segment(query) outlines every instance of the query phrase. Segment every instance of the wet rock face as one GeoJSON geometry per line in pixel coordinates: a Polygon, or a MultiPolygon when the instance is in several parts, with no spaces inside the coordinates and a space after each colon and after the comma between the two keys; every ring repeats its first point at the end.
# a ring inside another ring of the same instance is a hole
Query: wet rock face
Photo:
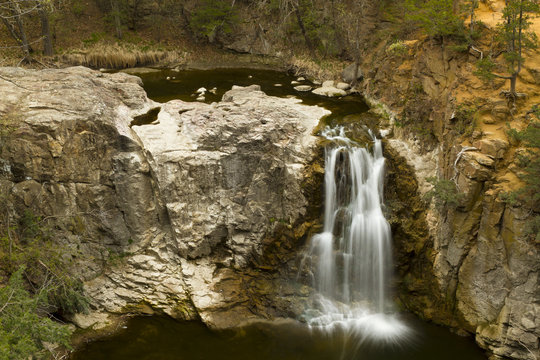
{"type": "MultiPolygon", "coordinates": [[[[137,77],[124,74],[103,74],[81,67],[58,70],[31,71],[1,68],[0,91],[6,97],[0,104],[0,114],[13,124],[13,130],[1,139],[0,188],[8,196],[9,210],[14,218],[26,209],[49,218],[59,244],[75,262],[78,275],[86,279],[85,290],[92,300],[94,313],[111,313],[160,311],[179,318],[201,318],[210,325],[220,327],[235,325],[251,317],[271,317],[286,313],[292,302],[281,298],[282,309],[275,307],[270,298],[281,295],[272,290],[280,280],[268,271],[257,280],[247,265],[264,263],[267,249],[278,239],[281,247],[290,239],[299,239],[309,226],[309,196],[304,185],[309,182],[310,166],[319,158],[317,138],[311,135],[318,121],[327,111],[320,108],[301,105],[297,100],[268,97],[255,86],[230,90],[219,104],[186,103],[180,101],[158,104],[148,99],[137,77]],[[133,120],[151,119],[153,124],[130,126],[133,120]]],[[[108,317],[80,315],[73,320],[84,326],[100,326],[108,317]]],[[[272,266],[278,265],[273,257],[272,266]]]]}

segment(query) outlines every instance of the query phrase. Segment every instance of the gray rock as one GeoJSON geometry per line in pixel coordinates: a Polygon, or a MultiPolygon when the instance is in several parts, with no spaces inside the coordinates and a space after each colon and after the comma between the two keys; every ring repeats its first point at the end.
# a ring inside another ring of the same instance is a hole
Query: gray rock
{"type": "Polygon", "coordinates": [[[107,314],[128,312],[151,313],[155,310],[180,319],[202,318],[209,326],[226,327],[256,316],[267,318],[278,315],[276,305],[285,314],[290,301],[277,298],[270,285],[264,286],[247,296],[243,289],[253,287],[253,278],[242,273],[248,264],[259,261],[284,223],[302,226],[307,217],[308,199],[303,191],[310,163],[318,159],[318,140],[312,133],[320,118],[330,112],[319,107],[302,105],[298,99],[283,99],[266,96],[257,85],[246,88],[235,86],[218,104],[188,103],[177,100],[162,104],[147,99],[139,78],[124,73],[104,74],[81,67],[34,71],[15,68],[0,68],[0,75],[10,81],[0,80],[0,116],[14,120],[19,127],[0,149],[0,192],[8,198],[13,218],[30,208],[36,213],[50,218],[56,243],[76,265],[77,275],[86,280],[84,286],[95,310],[87,316],[76,316],[72,320],[83,327],[100,327],[109,321],[107,314]],[[149,125],[129,126],[135,117],[157,115],[149,125]],[[268,308],[260,307],[253,313],[254,304],[262,297],[273,298],[268,308]]]}
{"type": "Polygon", "coordinates": [[[341,75],[343,81],[347,83],[352,83],[355,81],[364,79],[363,78],[363,74],[361,69],[359,65],[358,67],[358,71],[356,79],[354,78],[355,64],[353,63],[345,68],[342,72],[341,75]]]}
{"type": "Polygon", "coordinates": [[[338,83],[337,83],[335,87],[342,90],[349,90],[351,87],[348,83],[340,82],[338,83]]]}
{"type": "MultiPolygon", "coordinates": [[[[419,301],[422,307],[418,312],[429,318],[455,326],[461,326],[475,333],[477,344],[495,354],[496,358],[531,359],[539,352],[540,325],[538,284],[540,271],[538,246],[523,231],[526,223],[531,220],[528,210],[506,204],[500,198],[500,188],[491,185],[496,161],[504,155],[508,145],[505,140],[485,139],[473,143],[480,151],[470,151],[463,153],[457,165],[457,184],[464,199],[457,210],[450,211],[444,216],[432,208],[427,215],[428,230],[433,241],[431,252],[434,256],[432,265],[423,265],[422,278],[429,267],[439,293],[428,290],[429,296],[435,296],[456,304],[457,315],[452,312],[449,319],[439,318],[438,307],[433,307],[412,295],[406,294],[412,302],[419,301]],[[463,318],[461,323],[454,323],[456,316],[463,318]]],[[[389,141],[390,146],[397,149],[415,171],[420,182],[440,169],[441,164],[427,159],[437,160],[438,148],[430,152],[420,151],[413,141],[398,130],[389,141]]]]}
{"type": "Polygon", "coordinates": [[[312,87],[308,85],[297,85],[299,86],[295,86],[294,88],[296,91],[303,92],[311,91],[312,89],[312,87]]]}
{"type": "Polygon", "coordinates": [[[315,94],[323,96],[332,97],[336,97],[343,96],[347,95],[346,91],[338,89],[334,87],[328,87],[322,86],[324,87],[317,88],[312,91],[315,94]]]}
{"type": "Polygon", "coordinates": [[[270,229],[267,224],[267,218],[287,219],[291,224],[304,214],[305,202],[297,185],[302,176],[299,172],[309,159],[316,143],[316,138],[310,135],[317,122],[327,111],[317,107],[308,107],[298,104],[299,100],[289,99],[278,99],[266,96],[257,85],[245,88],[236,87],[224,95],[222,103],[213,108],[202,104],[187,112],[179,114],[179,110],[187,106],[179,100],[165,104],[160,112],[159,125],[137,126],[135,130],[152,159],[151,165],[156,174],[158,185],[161,189],[172,224],[178,247],[183,257],[193,259],[210,255],[219,244],[230,250],[235,266],[244,266],[253,255],[262,253],[261,242],[270,229]],[[240,234],[247,239],[238,241],[240,234]],[[292,157],[288,148],[295,150],[292,157]]]}
{"type": "Polygon", "coordinates": [[[332,80],[327,80],[322,83],[322,87],[334,87],[334,81],[332,80]]]}

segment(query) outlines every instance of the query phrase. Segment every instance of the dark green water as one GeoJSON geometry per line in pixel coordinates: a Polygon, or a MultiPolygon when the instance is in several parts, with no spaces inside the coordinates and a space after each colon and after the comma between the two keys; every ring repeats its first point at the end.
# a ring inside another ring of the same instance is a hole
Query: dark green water
{"type": "Polygon", "coordinates": [[[292,323],[277,325],[263,323],[237,330],[214,332],[197,322],[177,322],[169,318],[155,317],[140,317],[131,319],[125,328],[113,336],[89,343],[72,357],[73,360],[115,359],[120,360],[292,360],[431,360],[486,360],[485,356],[474,344],[471,340],[454,335],[442,328],[426,324],[412,318],[406,321],[416,332],[400,343],[389,343],[363,342],[358,349],[358,344],[353,337],[348,339],[339,333],[329,336],[311,331],[302,325],[292,323]]]}
{"type": "MultiPolygon", "coordinates": [[[[225,92],[231,89],[233,85],[246,86],[256,84],[261,86],[261,90],[269,95],[281,97],[297,97],[304,103],[310,105],[318,105],[332,111],[326,122],[331,123],[340,120],[347,116],[351,117],[362,116],[367,124],[375,119],[367,114],[368,107],[360,96],[347,96],[339,99],[335,98],[329,98],[315,95],[310,92],[297,92],[291,83],[295,78],[283,72],[266,70],[234,69],[221,69],[219,70],[194,70],[179,72],[168,70],[139,75],[143,80],[145,90],[150,98],[159,102],[164,102],[175,99],[180,99],[186,101],[195,101],[196,97],[192,95],[201,87],[208,89],[216,88],[216,95],[206,91],[205,103],[219,102],[225,92]],[[282,86],[274,86],[278,83],[282,86]]],[[[302,84],[313,85],[307,81],[303,81],[302,84]]]]}
{"type": "MultiPolygon", "coordinates": [[[[88,343],[72,355],[72,360],[95,360],[99,359],[132,360],[245,360],[426,360],[430,359],[447,360],[482,360],[487,359],[471,339],[461,338],[445,329],[424,323],[413,317],[403,319],[412,331],[409,335],[395,343],[367,340],[338,331],[330,335],[310,330],[305,326],[292,321],[285,324],[259,324],[240,329],[218,332],[211,331],[199,322],[179,322],[163,317],[140,317],[132,319],[115,335],[88,343]]],[[[150,98],[160,102],[176,99],[195,101],[193,94],[200,86],[208,89],[217,88],[216,95],[206,92],[206,102],[219,101],[224,93],[234,85],[244,86],[258,84],[265,93],[275,96],[297,96],[306,104],[323,106],[333,112],[326,120],[328,124],[358,121],[373,129],[378,119],[367,112],[368,108],[360,97],[351,96],[340,99],[330,99],[307,93],[296,92],[290,82],[296,79],[281,72],[243,69],[224,69],[226,70],[177,72],[166,71],[142,75],[146,90],[150,98]],[[283,86],[276,87],[277,82],[283,86]]]]}

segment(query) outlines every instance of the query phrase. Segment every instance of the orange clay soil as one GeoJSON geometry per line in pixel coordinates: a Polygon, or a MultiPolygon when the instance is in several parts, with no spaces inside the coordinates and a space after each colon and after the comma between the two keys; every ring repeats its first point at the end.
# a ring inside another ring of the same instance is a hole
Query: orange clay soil
{"type": "MultiPolygon", "coordinates": [[[[458,104],[477,99],[487,99],[488,106],[484,108],[477,120],[475,130],[480,131],[483,139],[502,139],[510,142],[506,132],[508,126],[520,130],[524,129],[531,120],[527,113],[533,106],[540,103],[540,50],[527,50],[523,54],[525,60],[521,71],[519,75],[516,88],[517,92],[526,94],[526,98],[521,98],[516,101],[515,106],[501,94],[501,90],[507,90],[510,85],[509,80],[495,80],[496,86],[487,86],[471,72],[475,70],[474,65],[468,69],[471,73],[463,77],[467,80],[458,86],[455,92],[455,96],[458,104]],[[493,108],[503,108],[507,106],[508,114],[505,120],[493,115],[493,108]],[[536,79],[533,77],[536,71],[536,79]]],[[[502,164],[495,173],[495,187],[505,191],[514,190],[523,184],[516,175],[520,168],[514,165],[516,148],[512,147],[507,152],[502,164]]],[[[504,0],[491,0],[485,4],[481,2],[476,12],[476,19],[482,21],[489,29],[494,30],[496,26],[502,19],[502,10],[504,6],[504,0]]],[[[540,38],[540,17],[534,17],[528,31],[534,31],[540,38]]],[[[482,43],[476,46],[485,53],[489,52],[489,43],[482,43]]],[[[466,140],[463,145],[471,145],[471,141],[466,140]]]]}

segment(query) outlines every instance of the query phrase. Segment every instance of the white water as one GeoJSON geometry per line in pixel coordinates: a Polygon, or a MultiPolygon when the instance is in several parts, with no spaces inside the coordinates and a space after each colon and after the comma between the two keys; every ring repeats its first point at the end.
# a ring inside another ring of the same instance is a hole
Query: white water
{"type": "Polygon", "coordinates": [[[396,340],[407,333],[407,327],[392,314],[392,306],[388,291],[392,263],[391,248],[391,229],[382,212],[384,171],[385,164],[381,142],[370,133],[374,143],[372,153],[356,144],[345,136],[344,128],[336,128],[323,130],[323,136],[331,142],[326,148],[325,179],[325,206],[323,231],[312,238],[310,252],[315,286],[317,293],[314,309],[310,309],[307,314],[308,325],[330,331],[334,331],[338,328],[356,336],[390,340],[396,340]]]}

